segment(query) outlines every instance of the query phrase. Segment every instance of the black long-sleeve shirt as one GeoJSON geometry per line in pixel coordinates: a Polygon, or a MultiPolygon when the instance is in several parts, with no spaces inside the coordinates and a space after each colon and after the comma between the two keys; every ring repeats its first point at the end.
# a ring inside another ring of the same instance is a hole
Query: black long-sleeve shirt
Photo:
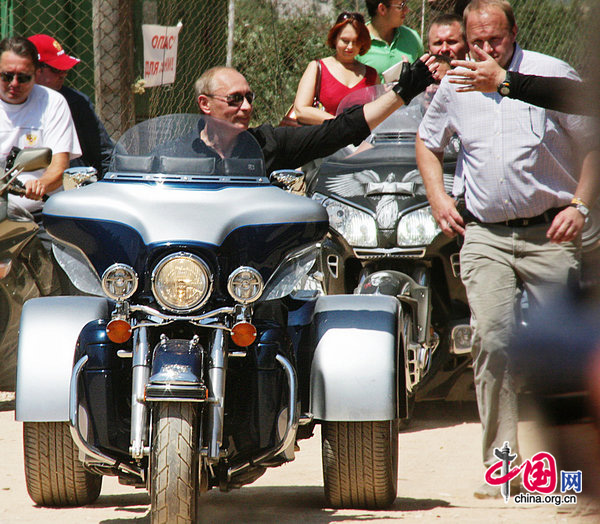
{"type": "MultiPolygon", "coordinates": [[[[248,134],[252,135],[262,150],[267,175],[278,169],[294,169],[303,165],[312,160],[330,155],[350,143],[357,145],[370,134],[370,129],[365,119],[362,105],[351,107],[333,119],[327,120],[323,124],[297,127],[274,127],[268,123],[248,130],[248,134]]],[[[219,158],[218,154],[203,142],[199,134],[200,129],[188,136],[162,144],[151,152],[155,155],[186,156],[205,156],[219,158]]],[[[252,149],[257,144],[252,145],[241,136],[232,153],[232,158],[254,157],[252,149]]],[[[205,125],[201,120],[199,125],[205,125]]]]}
{"type": "Polygon", "coordinates": [[[568,113],[586,115],[598,115],[598,107],[592,97],[595,91],[593,87],[586,82],[560,77],[548,77],[529,75],[510,71],[510,93],[507,97],[516,99],[544,108],[568,113]]]}
{"type": "Polygon", "coordinates": [[[101,121],[95,113],[91,100],[83,93],[67,86],[63,86],[59,91],[65,98],[69,106],[82,151],[82,156],[71,161],[71,167],[78,166],[91,166],[97,169],[99,180],[108,169],[114,145],[101,121]]]}
{"type": "Polygon", "coordinates": [[[268,124],[264,124],[248,130],[258,142],[263,151],[267,175],[275,170],[289,168],[293,169],[303,165],[312,160],[330,155],[341,148],[351,143],[357,145],[371,133],[364,116],[363,106],[353,106],[339,115],[334,119],[327,120],[323,124],[298,127],[274,127],[268,124]]]}

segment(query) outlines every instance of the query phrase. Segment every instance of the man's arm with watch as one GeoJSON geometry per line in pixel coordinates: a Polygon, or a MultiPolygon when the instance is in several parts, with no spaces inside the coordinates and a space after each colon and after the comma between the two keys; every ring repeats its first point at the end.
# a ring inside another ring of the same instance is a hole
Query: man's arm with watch
{"type": "Polygon", "coordinates": [[[556,216],[547,232],[547,238],[553,242],[557,243],[571,241],[580,234],[592,207],[600,195],[600,176],[598,176],[600,168],[600,151],[596,150],[591,150],[586,156],[582,165],[579,181],[570,204],[556,216]]]}
{"type": "Polygon", "coordinates": [[[590,104],[589,98],[591,86],[586,82],[560,77],[548,77],[524,74],[505,70],[483,50],[476,46],[471,49],[471,53],[477,61],[467,61],[453,60],[451,64],[455,67],[462,67],[460,71],[452,70],[448,72],[450,83],[458,85],[457,92],[479,91],[488,93],[497,91],[501,95],[506,97],[520,100],[533,105],[552,110],[575,114],[590,115],[594,114],[594,104],[590,104]]]}

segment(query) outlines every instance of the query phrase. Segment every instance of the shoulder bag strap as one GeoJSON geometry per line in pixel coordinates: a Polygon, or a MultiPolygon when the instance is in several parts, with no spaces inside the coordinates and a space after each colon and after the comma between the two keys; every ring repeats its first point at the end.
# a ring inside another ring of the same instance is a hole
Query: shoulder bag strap
{"type": "Polygon", "coordinates": [[[321,61],[317,59],[317,75],[316,80],[315,91],[313,99],[313,106],[316,107],[318,106],[320,102],[319,99],[321,83],[321,61]]]}

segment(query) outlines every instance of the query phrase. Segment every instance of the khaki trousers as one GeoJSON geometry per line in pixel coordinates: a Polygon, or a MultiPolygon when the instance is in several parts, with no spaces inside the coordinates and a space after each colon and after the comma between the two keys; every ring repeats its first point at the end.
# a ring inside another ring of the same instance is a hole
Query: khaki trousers
{"type": "Polygon", "coordinates": [[[465,285],[471,312],[474,333],[472,350],[477,401],[483,432],[482,448],[484,465],[488,467],[499,460],[494,455],[494,448],[502,448],[505,441],[509,442],[513,453],[518,452],[517,429],[518,417],[517,394],[514,382],[514,372],[509,361],[507,351],[515,326],[522,288],[526,290],[531,312],[567,286],[578,283],[580,264],[580,241],[557,244],[550,243],[545,237],[549,224],[517,228],[471,223],[466,227],[465,240],[460,255],[461,277],[465,285]]]}

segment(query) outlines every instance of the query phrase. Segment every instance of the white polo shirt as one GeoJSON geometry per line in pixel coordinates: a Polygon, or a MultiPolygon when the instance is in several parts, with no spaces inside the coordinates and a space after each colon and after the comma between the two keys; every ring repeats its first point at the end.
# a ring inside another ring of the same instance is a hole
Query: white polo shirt
{"type": "MultiPolygon", "coordinates": [[[[0,158],[5,159],[14,145],[20,148],[33,147],[50,147],[53,154],[60,153],[69,153],[71,159],[81,156],[81,150],[69,108],[65,98],[54,90],[36,84],[25,102],[21,104],[10,104],[0,100],[0,158]]],[[[43,202],[10,195],[11,200],[30,211],[40,210],[43,202]]],[[[45,170],[41,169],[33,172],[24,172],[18,177],[23,183],[32,178],[40,178],[45,170]]]]}

